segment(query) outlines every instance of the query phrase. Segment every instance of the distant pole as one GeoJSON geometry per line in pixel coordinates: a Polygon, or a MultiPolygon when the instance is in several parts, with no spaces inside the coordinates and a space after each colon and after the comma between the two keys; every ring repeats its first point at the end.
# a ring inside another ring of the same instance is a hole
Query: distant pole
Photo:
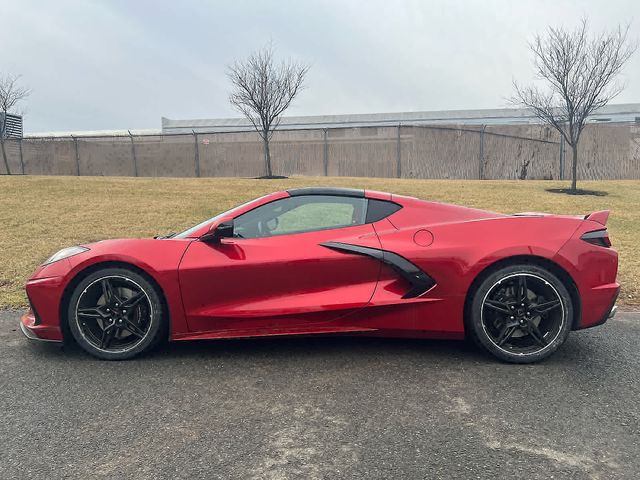
{"type": "Polygon", "coordinates": [[[76,170],[76,175],[80,177],[80,170],[79,151],[77,138],[73,135],[71,135],[72,139],[73,139],[75,152],[76,170]]]}
{"type": "Polygon", "coordinates": [[[20,137],[19,142],[19,150],[20,158],[21,172],[24,176],[25,173],[24,163],[23,156],[23,147],[22,145],[23,139],[24,138],[20,137]]]}
{"type": "Polygon", "coordinates": [[[324,176],[328,176],[328,129],[324,127],[323,132],[323,166],[324,176]]]}
{"type": "Polygon", "coordinates": [[[200,163],[199,152],[198,135],[195,130],[192,130],[194,136],[195,148],[195,173],[196,177],[200,177],[200,163]]]}
{"type": "Polygon", "coordinates": [[[399,123],[397,127],[397,131],[396,154],[396,174],[397,178],[400,178],[402,174],[401,161],[401,124],[399,123]]]}
{"type": "Polygon", "coordinates": [[[135,148],[134,138],[130,131],[129,129],[128,132],[131,142],[132,157],[134,170],[134,176],[137,177],[138,175],[138,171],[136,155],[135,148]]]}
{"type": "Polygon", "coordinates": [[[564,174],[565,152],[565,140],[563,135],[560,135],[560,142],[559,159],[560,167],[559,178],[560,180],[564,180],[564,174]]]}
{"type": "Polygon", "coordinates": [[[486,125],[482,125],[482,129],[480,130],[479,137],[479,179],[482,180],[484,179],[484,136],[486,125]]]}

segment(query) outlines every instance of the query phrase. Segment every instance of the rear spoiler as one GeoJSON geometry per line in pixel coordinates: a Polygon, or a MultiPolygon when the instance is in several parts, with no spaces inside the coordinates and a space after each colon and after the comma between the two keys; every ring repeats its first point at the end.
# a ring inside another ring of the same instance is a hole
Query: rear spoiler
{"type": "Polygon", "coordinates": [[[587,220],[593,221],[599,223],[604,226],[607,222],[610,212],[611,211],[605,210],[604,211],[600,211],[594,212],[585,216],[584,219],[587,220]]]}

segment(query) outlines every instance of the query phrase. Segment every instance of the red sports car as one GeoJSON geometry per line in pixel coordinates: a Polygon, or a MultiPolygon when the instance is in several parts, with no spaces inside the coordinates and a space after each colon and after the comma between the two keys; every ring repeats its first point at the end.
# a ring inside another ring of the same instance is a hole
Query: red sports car
{"type": "Polygon", "coordinates": [[[89,353],[103,359],[127,359],[148,350],[164,339],[180,340],[292,335],[333,334],[451,339],[472,338],[479,346],[504,361],[526,363],[542,360],[561,346],[571,331],[600,325],[615,314],[617,254],[612,248],[605,227],[609,212],[598,212],[582,217],[532,213],[507,215],[380,192],[337,188],[303,188],[268,194],[225,212],[181,233],[152,239],[110,240],[64,249],[49,258],[29,279],[25,288],[32,308],[21,318],[21,329],[28,338],[53,341],[74,340],[89,353]]]}

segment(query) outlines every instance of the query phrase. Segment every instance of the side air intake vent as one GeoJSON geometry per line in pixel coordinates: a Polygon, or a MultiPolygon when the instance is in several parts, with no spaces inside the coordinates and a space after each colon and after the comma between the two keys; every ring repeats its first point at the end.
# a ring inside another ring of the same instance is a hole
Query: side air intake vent
{"type": "Polygon", "coordinates": [[[411,289],[401,297],[404,299],[415,298],[424,294],[437,284],[435,280],[417,266],[405,258],[393,252],[385,250],[338,242],[327,242],[320,245],[334,250],[361,255],[369,256],[378,260],[388,265],[392,268],[404,279],[411,284],[411,289]]]}

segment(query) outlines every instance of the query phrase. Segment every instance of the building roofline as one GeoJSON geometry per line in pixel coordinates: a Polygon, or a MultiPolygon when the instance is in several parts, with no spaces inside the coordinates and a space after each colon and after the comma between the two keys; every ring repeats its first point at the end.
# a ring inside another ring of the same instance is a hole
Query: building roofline
{"type": "Polygon", "coordinates": [[[107,137],[118,136],[127,137],[130,135],[164,135],[161,129],[133,129],[129,130],[123,129],[117,130],[97,130],[75,131],[36,132],[24,133],[23,138],[39,138],[76,137],[80,138],[85,137],[107,137]]]}
{"type": "MultiPolygon", "coordinates": [[[[534,114],[532,109],[514,108],[500,108],[498,109],[452,110],[363,114],[328,115],[320,116],[300,116],[282,117],[280,124],[281,129],[319,126],[326,127],[332,126],[337,127],[356,124],[369,124],[428,123],[482,123],[481,120],[497,123],[502,119],[508,120],[512,123],[529,123],[537,118],[534,114]]],[[[195,119],[173,119],[162,117],[162,129],[192,129],[197,130],[204,127],[231,128],[246,128],[253,129],[253,125],[245,118],[195,119]]],[[[592,116],[605,115],[627,115],[640,114],[640,103],[633,104],[618,104],[608,105],[596,111],[592,116]]]]}
{"type": "MultiPolygon", "coordinates": [[[[500,108],[496,109],[450,110],[358,114],[301,116],[282,117],[279,127],[282,130],[291,130],[333,128],[344,128],[376,126],[419,125],[475,125],[492,124],[496,125],[540,123],[531,109],[515,108],[500,108]]],[[[255,130],[253,126],[246,118],[194,119],[173,119],[162,117],[162,129],[133,129],[37,132],[24,133],[23,138],[104,137],[139,135],[165,135],[169,134],[202,133],[246,132],[255,130]]],[[[640,116],[640,103],[606,105],[589,117],[593,121],[608,121],[615,122],[636,121],[640,116]]]]}

